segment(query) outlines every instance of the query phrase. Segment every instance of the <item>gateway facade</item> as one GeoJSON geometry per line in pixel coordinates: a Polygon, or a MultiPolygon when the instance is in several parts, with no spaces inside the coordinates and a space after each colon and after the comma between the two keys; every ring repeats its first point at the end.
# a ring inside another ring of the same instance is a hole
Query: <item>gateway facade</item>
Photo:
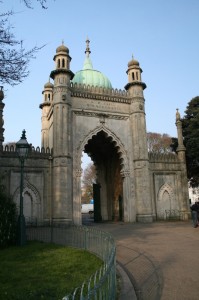
{"type": "MultiPolygon", "coordinates": [[[[92,159],[97,169],[97,182],[94,186],[95,210],[95,220],[122,220],[126,222],[151,222],[159,218],[164,218],[165,210],[179,210],[187,218],[189,213],[188,190],[186,174],[185,151],[183,143],[181,122],[179,112],[176,113],[176,121],[178,137],[178,145],[177,154],[154,154],[148,153],[145,113],[145,102],[143,91],[146,87],[141,77],[142,70],[137,60],[133,59],[128,63],[127,76],[127,83],[124,91],[112,89],[111,83],[107,77],[93,68],[90,56],[89,40],[87,40],[83,69],[75,74],[70,69],[71,58],[67,47],[63,45],[59,46],[54,57],[55,68],[50,75],[54,83],[49,82],[44,85],[43,100],[40,106],[42,113],[42,143],[41,148],[32,148],[25,163],[24,174],[24,214],[27,219],[34,219],[38,222],[48,221],[81,224],[81,179],[82,171],[81,167],[82,153],[86,152],[92,159]]],[[[3,148],[3,123],[2,118],[4,105],[1,98],[0,106],[1,118],[1,133],[0,171],[4,178],[4,184],[19,206],[20,176],[20,167],[16,152],[13,146],[3,148]]]]}

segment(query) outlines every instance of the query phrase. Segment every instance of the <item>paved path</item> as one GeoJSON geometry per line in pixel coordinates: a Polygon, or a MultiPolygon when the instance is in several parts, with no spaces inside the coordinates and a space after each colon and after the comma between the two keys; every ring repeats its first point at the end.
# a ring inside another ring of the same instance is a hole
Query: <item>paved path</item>
{"type": "Polygon", "coordinates": [[[89,225],[99,227],[101,230],[110,232],[116,240],[117,250],[117,260],[120,268],[126,275],[127,280],[124,280],[124,288],[121,296],[121,300],[129,300],[135,299],[150,300],[199,300],[199,228],[193,228],[190,220],[186,222],[157,222],[150,224],[99,223],[89,225]],[[133,284],[136,293],[136,297],[132,292],[128,284],[128,280],[133,284]]]}

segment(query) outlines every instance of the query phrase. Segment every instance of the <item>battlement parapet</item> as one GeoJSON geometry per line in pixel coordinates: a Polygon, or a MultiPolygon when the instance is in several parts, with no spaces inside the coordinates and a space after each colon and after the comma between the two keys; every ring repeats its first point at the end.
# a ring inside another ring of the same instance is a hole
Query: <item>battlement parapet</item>
{"type": "Polygon", "coordinates": [[[130,104],[130,100],[128,96],[128,92],[124,90],[119,89],[112,89],[94,86],[85,85],[74,83],[76,84],[71,83],[71,86],[72,96],[84,98],[88,98],[101,100],[126,103],[130,104]]]}
{"type": "MultiPolygon", "coordinates": [[[[31,146],[29,150],[28,157],[35,158],[33,157],[42,158],[49,158],[50,155],[51,157],[53,153],[53,149],[50,149],[48,146],[47,148],[41,147],[42,148],[38,147],[31,146]]],[[[16,145],[4,145],[6,146],[2,146],[0,150],[0,156],[8,156],[10,157],[15,156],[17,157],[18,155],[16,149],[16,145]]]]}
{"type": "Polygon", "coordinates": [[[158,162],[162,163],[164,162],[166,163],[171,162],[171,163],[175,162],[179,162],[178,157],[175,153],[158,153],[150,152],[148,153],[149,155],[149,160],[151,163],[156,162],[154,163],[158,162]]]}

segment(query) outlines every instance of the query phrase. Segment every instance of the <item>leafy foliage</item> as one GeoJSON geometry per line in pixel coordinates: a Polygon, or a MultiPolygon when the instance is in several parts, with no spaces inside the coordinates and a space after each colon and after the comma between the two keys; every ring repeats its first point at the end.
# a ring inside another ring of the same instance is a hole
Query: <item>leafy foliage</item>
{"type": "Polygon", "coordinates": [[[184,139],[184,144],[186,148],[186,158],[187,166],[188,178],[190,181],[191,186],[194,187],[199,186],[199,96],[197,96],[190,101],[186,109],[185,114],[182,120],[183,135],[184,139]]]}
{"type": "Polygon", "coordinates": [[[147,138],[148,150],[149,152],[160,153],[168,153],[172,152],[171,146],[172,140],[172,138],[167,134],[162,134],[158,133],[148,132],[147,134],[147,138]]]}
{"type": "Polygon", "coordinates": [[[93,197],[93,184],[96,180],[96,172],[95,167],[91,162],[84,171],[83,173],[82,182],[82,191],[83,189],[82,196],[82,203],[89,203],[90,201],[93,197]]]}
{"type": "Polygon", "coordinates": [[[0,248],[9,246],[16,243],[16,231],[17,215],[16,206],[15,204],[10,197],[6,195],[4,186],[0,183],[0,248]]]}

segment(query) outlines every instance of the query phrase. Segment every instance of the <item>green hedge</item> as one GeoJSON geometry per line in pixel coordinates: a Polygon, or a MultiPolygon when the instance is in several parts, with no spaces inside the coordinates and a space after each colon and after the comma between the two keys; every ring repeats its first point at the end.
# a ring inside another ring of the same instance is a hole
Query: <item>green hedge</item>
{"type": "Polygon", "coordinates": [[[17,216],[16,205],[13,201],[11,197],[9,197],[5,192],[4,187],[0,182],[0,248],[6,247],[10,245],[16,244],[16,240],[17,216]]]}

